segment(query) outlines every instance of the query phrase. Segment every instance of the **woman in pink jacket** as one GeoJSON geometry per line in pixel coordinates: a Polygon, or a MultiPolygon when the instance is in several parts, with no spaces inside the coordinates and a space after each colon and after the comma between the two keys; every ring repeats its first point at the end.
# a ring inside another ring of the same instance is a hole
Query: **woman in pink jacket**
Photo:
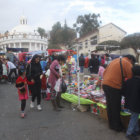
{"type": "Polygon", "coordinates": [[[51,99],[53,107],[55,111],[59,111],[58,107],[57,106],[56,101],[57,93],[54,88],[57,80],[61,77],[60,70],[60,66],[61,68],[60,64],[61,66],[65,61],[65,57],[61,55],[59,56],[58,56],[56,60],[54,60],[50,66],[50,75],[48,81],[49,84],[51,88],[51,99]]]}

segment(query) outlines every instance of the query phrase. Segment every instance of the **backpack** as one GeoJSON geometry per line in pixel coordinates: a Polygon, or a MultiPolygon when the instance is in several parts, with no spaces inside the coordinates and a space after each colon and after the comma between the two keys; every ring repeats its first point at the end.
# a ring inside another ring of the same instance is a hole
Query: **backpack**
{"type": "Polygon", "coordinates": [[[67,86],[63,78],[62,79],[61,88],[61,92],[64,93],[67,91],[67,86]]]}

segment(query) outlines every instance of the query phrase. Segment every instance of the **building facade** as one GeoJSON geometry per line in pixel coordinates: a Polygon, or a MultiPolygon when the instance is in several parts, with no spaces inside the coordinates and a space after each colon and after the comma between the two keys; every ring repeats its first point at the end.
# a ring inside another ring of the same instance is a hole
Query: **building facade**
{"type": "Polygon", "coordinates": [[[12,29],[11,31],[4,35],[1,35],[0,40],[0,45],[1,51],[2,49],[5,53],[8,49],[11,49],[16,50],[16,49],[20,51],[33,51],[46,50],[48,47],[48,39],[44,37],[41,37],[37,31],[32,29],[33,28],[28,25],[27,24],[27,19],[25,17],[21,17],[20,20],[20,25],[17,26],[12,29]]]}
{"type": "Polygon", "coordinates": [[[96,50],[96,47],[99,43],[110,40],[114,40],[119,42],[125,37],[126,33],[126,32],[119,27],[112,23],[110,23],[105,25],[101,27],[100,27],[96,30],[78,39],[79,50],[79,54],[80,53],[86,54],[91,52],[92,51],[96,50]]]}

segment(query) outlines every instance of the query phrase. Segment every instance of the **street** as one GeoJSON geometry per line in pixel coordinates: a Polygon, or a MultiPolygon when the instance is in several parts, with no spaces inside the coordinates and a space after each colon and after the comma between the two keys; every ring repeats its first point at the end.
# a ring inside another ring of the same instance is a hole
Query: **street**
{"type": "Polygon", "coordinates": [[[17,90],[14,86],[14,84],[10,85],[11,84],[2,84],[1,82],[0,87],[0,112],[1,110],[0,117],[0,140],[125,140],[125,133],[117,133],[109,129],[106,121],[101,119],[97,116],[88,112],[86,112],[82,113],[77,111],[73,111],[68,103],[64,102],[63,101],[63,105],[66,107],[60,112],[56,112],[52,110],[52,106],[50,102],[48,101],[43,101],[42,99],[42,106],[43,110],[39,112],[36,108],[32,110],[29,108],[30,98],[27,102],[26,111],[27,115],[24,119],[20,118],[20,102],[18,99],[17,90]]]}

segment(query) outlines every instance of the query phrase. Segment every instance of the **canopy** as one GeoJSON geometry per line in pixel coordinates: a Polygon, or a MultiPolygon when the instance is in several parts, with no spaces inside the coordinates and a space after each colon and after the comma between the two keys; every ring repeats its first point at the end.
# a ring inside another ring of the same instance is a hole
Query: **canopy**
{"type": "Polygon", "coordinates": [[[47,49],[47,50],[49,54],[50,55],[51,55],[55,52],[73,52],[73,50],[69,50],[59,49],[47,49]]]}
{"type": "Polygon", "coordinates": [[[27,55],[32,55],[33,57],[36,53],[37,54],[39,55],[44,54],[45,56],[48,55],[47,51],[31,51],[33,52],[28,52],[27,55]]]}

